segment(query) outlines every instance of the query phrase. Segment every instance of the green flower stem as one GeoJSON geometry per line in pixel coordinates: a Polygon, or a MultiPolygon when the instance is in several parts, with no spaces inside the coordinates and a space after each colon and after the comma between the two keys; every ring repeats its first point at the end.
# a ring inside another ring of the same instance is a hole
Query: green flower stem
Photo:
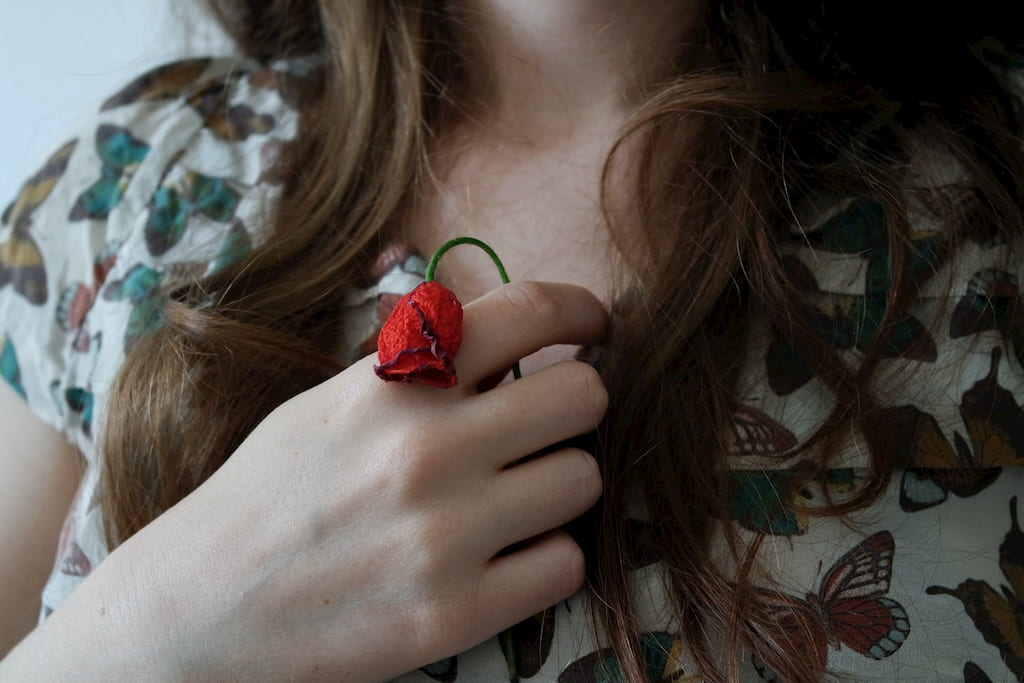
{"type": "MultiPolygon", "coordinates": [[[[442,245],[431,257],[427,265],[424,276],[426,282],[434,281],[434,274],[440,258],[453,247],[464,244],[470,244],[478,247],[488,254],[495,265],[502,283],[509,284],[510,280],[500,259],[492,248],[481,240],[469,237],[460,237],[451,240],[442,245]]],[[[515,362],[512,367],[513,375],[516,380],[521,378],[519,363],[515,362]]]]}

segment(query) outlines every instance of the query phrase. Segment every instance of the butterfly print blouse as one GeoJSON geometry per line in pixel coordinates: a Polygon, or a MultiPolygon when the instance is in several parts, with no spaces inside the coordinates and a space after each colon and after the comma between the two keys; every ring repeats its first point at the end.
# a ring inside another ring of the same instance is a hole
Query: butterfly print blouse
{"type": "MultiPolygon", "coordinates": [[[[868,465],[863,435],[851,433],[832,469],[809,483],[800,473],[800,458],[787,455],[814,433],[832,406],[832,399],[801,356],[772,330],[755,322],[741,381],[742,404],[733,416],[730,456],[732,503],[728,520],[743,534],[766,534],[761,556],[767,579],[753,597],[840,680],[1024,681],[1024,410],[1024,318],[1018,313],[1024,270],[1021,254],[998,240],[952,242],[939,226],[912,212],[911,270],[923,283],[905,318],[897,321],[879,370],[886,402],[873,424],[901,464],[877,504],[846,519],[821,518],[807,512],[825,500],[851,494],[864,480],[868,465]]],[[[62,532],[42,601],[44,620],[107,555],[96,498],[97,466],[93,444],[106,409],[109,388],[128,350],[161,320],[160,294],[166,286],[210,273],[240,260],[264,237],[264,221],[281,190],[275,159],[297,130],[296,98],[313,63],[299,60],[263,65],[243,60],[195,59],[162,66],[127,85],[41,163],[3,215],[0,230],[0,374],[42,420],[63,432],[89,463],[62,532]]],[[[819,332],[837,349],[853,359],[876,339],[890,284],[882,208],[871,196],[824,201],[794,228],[792,242],[783,246],[787,268],[809,286],[806,304],[819,332]]],[[[620,680],[613,653],[593,641],[584,592],[469,650],[401,677],[400,681],[538,681],[576,683],[620,680]]],[[[641,550],[632,561],[648,678],[653,681],[701,681],[664,598],[658,554],[644,518],[630,520],[641,550]]],[[[384,250],[363,286],[348,294],[343,358],[354,359],[373,351],[376,330],[398,297],[422,282],[424,260],[397,245],[384,250]]],[[[754,657],[743,656],[743,681],[775,680],[775,674],[754,657]]],[[[941,164],[921,182],[943,183],[941,164]]]]}

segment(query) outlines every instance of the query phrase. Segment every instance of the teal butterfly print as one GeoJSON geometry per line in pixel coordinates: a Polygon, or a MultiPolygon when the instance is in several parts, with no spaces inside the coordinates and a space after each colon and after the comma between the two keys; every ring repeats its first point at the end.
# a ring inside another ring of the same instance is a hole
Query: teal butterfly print
{"type": "MultiPolygon", "coordinates": [[[[893,285],[893,257],[888,245],[884,209],[879,202],[870,198],[855,198],[847,201],[843,208],[805,235],[806,243],[814,249],[864,258],[863,294],[843,294],[821,291],[812,272],[796,257],[785,257],[784,264],[790,276],[808,294],[805,303],[809,326],[837,351],[857,350],[865,352],[874,347],[882,337],[882,324],[887,312],[887,296],[893,285]]],[[[799,389],[813,377],[813,370],[803,355],[779,330],[775,330],[766,355],[766,367],[770,386],[777,395],[787,395],[799,389]]],[[[912,315],[906,314],[897,319],[891,320],[885,333],[882,355],[887,358],[904,358],[917,361],[935,362],[938,348],[926,327],[912,315]]],[[[918,230],[910,235],[911,241],[907,257],[907,274],[912,283],[921,284],[933,274],[946,258],[948,246],[944,235],[937,230],[918,230]]]]}
{"type": "Polygon", "coordinates": [[[794,476],[794,472],[787,470],[766,470],[764,471],[736,471],[732,473],[731,515],[743,528],[773,535],[789,536],[805,533],[808,515],[799,513],[791,504],[794,495],[790,481],[794,476]]]}
{"type": "Polygon", "coordinates": [[[907,468],[903,473],[900,486],[900,508],[907,512],[914,512],[930,508],[945,502],[951,493],[958,497],[965,498],[978,494],[994,482],[1002,472],[1002,468],[960,469],[907,468]]]}
{"type": "Polygon", "coordinates": [[[885,246],[886,241],[884,208],[880,202],[868,197],[858,197],[847,200],[842,208],[816,228],[808,232],[807,237],[815,248],[834,253],[853,254],[865,254],[885,246]]]}
{"type": "Polygon", "coordinates": [[[82,388],[72,387],[65,390],[65,399],[68,406],[72,411],[80,416],[82,423],[82,428],[83,432],[87,437],[91,437],[91,429],[93,416],[94,398],[94,394],[82,388]]]}
{"type": "Polygon", "coordinates": [[[116,280],[107,284],[103,291],[104,299],[112,301],[129,301],[134,305],[128,321],[124,342],[126,353],[145,334],[159,327],[163,323],[162,300],[158,293],[164,277],[162,273],[142,264],[136,264],[128,272],[122,280],[116,280]]]}
{"type": "MultiPolygon", "coordinates": [[[[812,330],[838,352],[856,349],[865,353],[877,343],[887,306],[884,296],[843,295],[819,292],[807,297],[807,319],[812,330]]],[[[813,378],[813,370],[805,356],[777,331],[773,329],[773,337],[766,354],[765,360],[769,386],[776,395],[785,396],[799,389],[813,378]]],[[[934,362],[937,357],[937,348],[933,338],[924,325],[913,316],[908,315],[894,322],[888,332],[887,342],[881,353],[884,358],[904,358],[921,362],[934,362]]]]}
{"type": "MultiPolygon", "coordinates": [[[[807,320],[811,329],[837,351],[857,350],[866,352],[875,346],[882,331],[882,322],[887,310],[886,296],[880,295],[845,295],[818,291],[808,296],[806,300],[807,320]]],[[[767,351],[765,361],[769,385],[775,394],[785,396],[799,389],[813,378],[813,369],[803,354],[778,330],[773,330],[773,338],[767,351]]],[[[883,358],[902,358],[922,362],[934,362],[937,357],[937,347],[926,327],[911,314],[891,322],[882,354],[883,358]]],[[[796,259],[787,259],[789,265],[796,259]]]]}
{"type": "MultiPolygon", "coordinates": [[[[892,261],[886,229],[884,208],[879,201],[867,197],[849,199],[843,208],[815,229],[808,232],[806,239],[811,247],[833,253],[857,255],[867,261],[864,290],[866,295],[887,293],[892,287],[892,261]]],[[[926,229],[912,231],[908,265],[908,273],[913,281],[920,282],[928,278],[944,260],[948,250],[945,236],[939,230],[926,229]]]]}
{"type": "Polygon", "coordinates": [[[0,375],[24,400],[27,396],[24,388],[21,383],[20,369],[18,363],[14,347],[9,339],[5,339],[3,344],[0,348],[0,375]]]}
{"type": "Polygon", "coordinates": [[[158,256],[164,254],[181,240],[186,230],[191,215],[200,214],[213,221],[226,222],[232,220],[240,199],[240,193],[230,185],[226,179],[212,177],[188,171],[180,181],[170,182],[159,187],[150,201],[150,213],[145,228],[146,243],[151,255],[158,256]]]}
{"type": "Polygon", "coordinates": [[[800,535],[806,532],[809,522],[809,514],[805,508],[819,497],[820,492],[827,490],[830,495],[852,491],[855,485],[854,470],[847,468],[829,469],[822,478],[809,480],[800,470],[803,465],[798,465],[792,469],[735,471],[731,472],[731,516],[741,527],[755,532],[778,536],[800,535]]]}
{"type": "Polygon", "coordinates": [[[231,266],[241,262],[252,251],[252,240],[241,220],[236,219],[213,261],[206,270],[206,276],[215,274],[231,266]]]}
{"type": "Polygon", "coordinates": [[[133,175],[151,150],[146,143],[134,137],[127,129],[104,123],[96,131],[96,149],[101,162],[100,178],[81,195],[72,208],[68,219],[73,221],[91,219],[106,219],[109,214],[120,202],[133,175]]]}

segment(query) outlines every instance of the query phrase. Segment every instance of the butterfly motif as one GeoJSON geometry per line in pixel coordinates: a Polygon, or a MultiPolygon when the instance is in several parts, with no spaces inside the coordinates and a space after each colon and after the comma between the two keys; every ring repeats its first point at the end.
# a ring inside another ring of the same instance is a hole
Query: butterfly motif
{"type": "MultiPolygon", "coordinates": [[[[882,324],[887,312],[888,294],[892,287],[893,260],[888,244],[883,206],[873,198],[859,197],[846,200],[818,226],[807,231],[804,238],[810,248],[828,252],[857,256],[864,259],[863,276],[864,294],[845,294],[822,291],[810,269],[796,256],[784,258],[784,266],[791,279],[806,295],[805,304],[808,322],[812,330],[838,351],[858,350],[865,352],[875,347],[882,332],[882,324]]],[[[784,396],[798,390],[813,378],[813,369],[804,355],[778,330],[774,330],[766,355],[766,368],[770,387],[777,395],[784,396]]],[[[937,346],[926,326],[912,314],[890,321],[882,356],[886,358],[904,358],[920,362],[934,362],[937,358],[937,346]]],[[[921,283],[934,273],[945,258],[948,248],[945,236],[938,230],[919,230],[911,234],[906,273],[912,282],[921,283]]]]}
{"type": "Polygon", "coordinates": [[[880,437],[876,440],[890,451],[892,462],[914,465],[903,469],[900,487],[900,507],[907,512],[917,512],[943,503],[951,493],[959,497],[973,496],[988,487],[1001,474],[1001,469],[983,460],[976,460],[961,434],[955,430],[952,444],[942,432],[934,416],[911,405],[883,408],[872,419],[871,428],[880,437]]]}
{"type": "Polygon", "coordinates": [[[287,158],[285,152],[287,142],[273,136],[260,146],[260,174],[258,184],[277,185],[284,185],[290,175],[286,162],[287,158]]]}
{"type": "Polygon", "coordinates": [[[89,219],[105,220],[109,214],[120,202],[131,179],[150,150],[149,145],[133,136],[127,129],[109,124],[102,124],[97,128],[95,144],[97,153],[101,161],[100,178],[82,193],[73,206],[69,214],[69,220],[74,221],[89,219]]]}
{"type": "MultiPolygon", "coordinates": [[[[1024,413],[1011,392],[999,385],[997,377],[1003,350],[999,346],[992,348],[989,373],[963,394],[959,412],[967,430],[973,453],[972,462],[981,467],[1024,464],[1024,413]]],[[[957,443],[958,453],[965,458],[966,443],[957,443]]]]}
{"type": "Polygon", "coordinates": [[[129,316],[124,342],[125,352],[129,351],[136,341],[148,332],[160,326],[163,320],[162,306],[157,295],[164,278],[164,274],[140,263],[133,266],[123,279],[109,282],[103,290],[104,299],[112,301],[130,301],[134,306],[129,316]]]}
{"type": "MultiPolygon", "coordinates": [[[[678,683],[704,680],[699,676],[686,674],[679,664],[683,659],[683,644],[680,636],[665,632],[645,632],[640,636],[640,648],[646,675],[645,680],[651,683],[678,683]]],[[[557,683],[615,683],[625,681],[612,648],[602,648],[585,656],[567,666],[558,676],[557,683]]]]}
{"type": "Polygon", "coordinates": [[[202,58],[181,60],[152,70],[135,80],[105,102],[101,110],[108,110],[134,103],[172,100],[184,96],[188,105],[205,121],[207,129],[227,140],[234,141],[245,140],[251,133],[266,133],[274,127],[275,119],[269,115],[256,113],[247,105],[231,105],[229,101],[232,85],[243,72],[235,72],[223,77],[201,78],[211,64],[213,60],[202,58]]]}
{"type": "Polygon", "coordinates": [[[458,656],[453,656],[420,668],[419,670],[434,680],[443,683],[452,683],[457,680],[458,674],[458,656]]]}
{"type": "Polygon", "coordinates": [[[549,655],[555,630],[556,608],[550,607],[498,634],[498,640],[508,666],[510,683],[519,683],[521,678],[530,678],[538,674],[549,655]]]}
{"type": "Polygon", "coordinates": [[[33,304],[43,305],[48,297],[45,267],[41,254],[36,243],[29,234],[14,232],[10,240],[0,245],[0,288],[11,283],[16,292],[33,304]]]}
{"type": "Polygon", "coordinates": [[[967,434],[966,438],[958,429],[953,432],[952,443],[945,437],[934,417],[910,405],[886,408],[873,417],[872,429],[893,455],[892,460],[908,464],[901,477],[900,504],[904,511],[913,512],[929,508],[944,502],[950,493],[960,497],[976,495],[995,481],[1004,466],[1021,464],[1024,460],[1024,413],[1012,394],[998,384],[998,373],[1003,349],[995,346],[991,352],[989,373],[963,394],[959,411],[967,434]]]}
{"type": "Polygon", "coordinates": [[[206,128],[223,139],[234,142],[246,140],[250,135],[268,133],[276,124],[274,117],[268,114],[259,114],[247,105],[231,104],[229,100],[234,78],[227,77],[210,81],[199,88],[187,98],[187,102],[205,122],[206,128]]]}
{"type": "Polygon", "coordinates": [[[1020,310],[1020,292],[1017,278],[1011,273],[991,268],[979,271],[972,276],[968,283],[965,295],[958,301],[952,312],[949,331],[950,338],[955,339],[991,330],[997,330],[1010,343],[1019,362],[1024,363],[1024,318],[1020,310]]]}
{"type": "Polygon", "coordinates": [[[199,214],[213,221],[222,222],[231,221],[240,200],[240,193],[225,179],[208,176],[188,170],[181,179],[168,182],[158,187],[149,203],[149,216],[145,226],[146,243],[150,253],[155,256],[162,255],[178,243],[184,235],[189,217],[193,214],[199,214]]]}
{"type": "Polygon", "coordinates": [[[900,508],[907,512],[917,512],[943,503],[951,493],[960,498],[966,498],[977,494],[993,483],[1002,472],[1001,468],[961,469],[942,468],[942,469],[908,468],[903,471],[900,487],[900,508]]]}
{"type": "MultiPolygon", "coordinates": [[[[807,319],[811,329],[837,351],[857,350],[867,352],[874,347],[882,331],[881,325],[887,310],[887,298],[885,294],[851,295],[818,291],[807,295],[805,299],[807,319]]],[[[783,396],[794,392],[813,378],[813,369],[806,357],[776,330],[766,354],[766,368],[770,387],[775,394],[783,396]]],[[[883,358],[901,358],[921,362],[934,362],[938,355],[936,343],[924,324],[911,314],[892,322],[882,354],[883,358]]]]}
{"type": "Polygon", "coordinates": [[[285,104],[296,110],[301,110],[303,105],[319,95],[322,91],[318,74],[320,65],[312,61],[304,62],[293,60],[288,63],[288,69],[267,68],[261,69],[252,73],[249,79],[251,85],[255,87],[276,90],[285,104]]]}
{"type": "MultiPolygon", "coordinates": [[[[894,542],[890,531],[880,531],[870,536],[839,558],[826,574],[817,592],[808,594],[804,599],[764,589],[756,589],[756,601],[776,622],[782,632],[779,636],[798,641],[820,671],[827,666],[829,645],[837,651],[844,646],[862,655],[880,660],[891,655],[899,649],[910,634],[911,627],[906,611],[900,603],[884,595],[889,591],[894,553],[894,542]]],[[[769,679],[770,672],[766,671],[761,677],[769,679]]]]}
{"type": "Polygon", "coordinates": [[[389,245],[377,258],[367,271],[365,277],[357,282],[357,287],[364,289],[376,287],[377,293],[376,319],[373,332],[360,343],[356,350],[357,357],[353,361],[377,351],[377,342],[380,329],[387,320],[401,296],[421,282],[427,263],[419,254],[397,245],[389,245]]]}
{"type": "Polygon", "coordinates": [[[78,387],[69,387],[64,394],[65,400],[71,411],[79,415],[82,422],[82,431],[86,436],[91,438],[91,428],[93,416],[94,400],[94,393],[78,387]]]}
{"type": "Polygon", "coordinates": [[[746,405],[740,405],[733,411],[733,419],[730,425],[731,438],[728,451],[730,455],[749,456],[767,456],[780,455],[794,448],[798,442],[796,436],[788,429],[761,411],[746,405]]]}
{"type": "Polygon", "coordinates": [[[27,398],[26,392],[21,382],[20,370],[15,351],[14,346],[9,339],[5,338],[3,344],[0,348],[0,375],[23,399],[27,398]]]}
{"type": "Polygon", "coordinates": [[[9,241],[0,244],[0,288],[11,283],[16,292],[34,304],[44,304],[48,296],[45,266],[40,251],[29,231],[34,213],[52,192],[57,182],[66,170],[70,157],[77,144],[77,140],[72,140],[64,145],[48,158],[41,169],[25,182],[14,202],[5,209],[2,218],[3,224],[13,226],[9,241]]]}
{"type": "Polygon", "coordinates": [[[57,555],[59,562],[60,572],[71,576],[83,577],[89,574],[92,568],[91,562],[76,540],[76,521],[73,513],[69,513],[66,517],[59,537],[57,555]]]}
{"type": "Polygon", "coordinates": [[[969,661],[965,663],[963,670],[964,683],[992,683],[991,678],[976,663],[969,661]]]}
{"type": "Polygon", "coordinates": [[[106,111],[133,103],[175,99],[180,96],[181,92],[199,78],[209,66],[212,60],[207,58],[181,60],[155,68],[134,80],[103,103],[100,111],[106,111]]]}
{"type": "Polygon", "coordinates": [[[229,232],[213,260],[205,270],[205,275],[210,276],[238,263],[248,256],[252,249],[252,240],[242,221],[236,217],[229,232]]]}
{"type": "Polygon", "coordinates": [[[780,536],[800,535],[806,532],[809,522],[809,515],[805,507],[810,505],[825,489],[831,494],[852,491],[855,485],[854,471],[849,468],[828,469],[823,478],[807,479],[807,463],[798,463],[794,468],[771,470],[735,470],[731,472],[730,516],[744,528],[754,532],[780,536]]]}
{"type": "MultiPolygon", "coordinates": [[[[816,497],[815,489],[829,488],[832,493],[851,489],[854,483],[852,469],[830,469],[823,480],[807,480],[805,462],[788,469],[736,470],[731,471],[730,516],[744,528],[760,533],[789,536],[803,534],[806,530],[809,519],[807,512],[801,509],[816,497]]],[[[781,455],[796,447],[798,439],[791,431],[762,412],[749,406],[741,405],[734,411],[730,437],[729,455],[770,457],[781,455]]]]}
{"type": "MultiPolygon", "coordinates": [[[[110,241],[94,260],[92,272],[92,282],[88,284],[81,282],[73,283],[64,289],[58,302],[56,315],[59,324],[63,330],[75,334],[71,346],[75,351],[84,352],[88,351],[92,340],[86,325],[86,318],[93,305],[98,292],[105,282],[108,274],[114,266],[121,243],[117,241],[110,241]]],[[[95,338],[101,337],[98,332],[95,338]]]]}
{"type": "MultiPolygon", "coordinates": [[[[872,197],[851,197],[839,204],[836,210],[817,226],[807,231],[804,237],[811,248],[829,252],[859,256],[866,260],[865,283],[865,295],[886,294],[892,287],[892,261],[885,222],[884,206],[872,197]]],[[[935,272],[948,253],[947,238],[941,230],[929,229],[913,229],[910,235],[908,274],[913,281],[921,282],[935,272]]]]}
{"type": "Polygon", "coordinates": [[[1017,514],[1017,497],[1013,496],[1009,502],[1010,518],[1010,528],[999,548],[999,566],[1007,582],[995,589],[988,582],[967,578],[954,589],[935,585],[927,588],[926,593],[930,595],[949,595],[958,599],[986,642],[996,647],[1009,670],[1020,680],[1024,680],[1024,533],[1021,529],[1017,514]]]}

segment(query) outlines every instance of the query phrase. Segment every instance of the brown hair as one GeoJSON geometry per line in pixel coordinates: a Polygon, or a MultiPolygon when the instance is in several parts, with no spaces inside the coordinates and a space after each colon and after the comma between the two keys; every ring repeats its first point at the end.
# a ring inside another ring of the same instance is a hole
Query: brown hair
{"type": "MultiPolygon", "coordinates": [[[[972,183],[951,203],[947,191],[925,193],[924,199],[958,240],[976,225],[993,226],[1007,238],[1023,233],[1018,108],[989,62],[1004,56],[1003,43],[981,39],[1012,21],[983,14],[945,19],[932,10],[913,15],[914,24],[879,19],[855,3],[796,2],[772,15],[753,1],[727,0],[707,10],[695,65],[656,91],[635,114],[619,142],[639,139],[635,211],[610,227],[621,241],[642,246],[629,266],[638,275],[637,295],[614,311],[615,324],[600,361],[612,402],[597,439],[606,488],[599,506],[574,526],[587,554],[597,627],[615,649],[626,680],[643,680],[643,663],[627,577],[638,542],[627,516],[627,490],[640,486],[650,515],[649,540],[657,547],[681,630],[708,680],[736,679],[740,646],[753,652],[785,681],[816,680],[822,676],[797,649],[791,624],[781,625],[749,599],[758,541],[744,545],[727,519],[727,439],[736,403],[737,375],[754,319],[764,320],[806,358],[837,404],[819,432],[803,446],[809,478],[827,470],[850,427],[860,428],[870,448],[872,476],[854,498],[812,512],[837,516],[868,504],[881,492],[896,461],[869,429],[878,402],[871,382],[896,322],[919,286],[908,267],[910,238],[905,201],[915,141],[922,139],[964,167],[972,183]],[[815,330],[800,301],[808,285],[788,270],[778,247],[804,198],[854,196],[875,197],[884,207],[894,282],[877,338],[856,363],[842,357],[815,330]],[[730,576],[711,559],[711,539],[723,533],[739,571],[730,576]],[[708,633],[720,635],[728,653],[723,663],[711,650],[708,633]]],[[[346,2],[219,0],[213,5],[246,52],[264,59],[315,52],[326,56],[315,95],[303,104],[302,129],[290,152],[286,186],[274,219],[275,236],[238,266],[170,294],[163,327],[141,340],[129,355],[114,388],[103,441],[102,509],[110,544],[121,542],[202,483],[275,406],[341,369],[330,353],[337,343],[337,302],[380,247],[403,203],[425,177],[431,140],[459,114],[462,67],[448,13],[428,0],[346,2]]],[[[606,168],[606,180],[622,155],[613,151],[606,168]]]]}

